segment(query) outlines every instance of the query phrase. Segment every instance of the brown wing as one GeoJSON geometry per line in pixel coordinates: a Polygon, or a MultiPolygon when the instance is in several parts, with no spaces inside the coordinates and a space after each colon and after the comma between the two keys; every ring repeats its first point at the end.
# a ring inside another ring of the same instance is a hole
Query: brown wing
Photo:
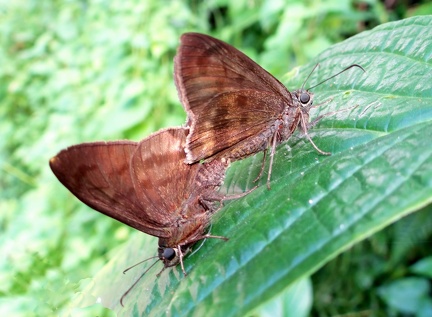
{"type": "Polygon", "coordinates": [[[228,163],[216,160],[208,164],[185,164],[185,158],[184,147],[189,129],[185,128],[168,128],[155,133],[145,140],[141,141],[131,160],[131,175],[135,190],[143,206],[149,201],[155,204],[151,207],[157,211],[158,221],[164,223],[164,230],[170,233],[168,238],[159,240],[159,246],[173,247],[183,243],[189,239],[201,238],[204,234],[204,229],[208,224],[210,214],[216,210],[212,202],[216,200],[220,200],[225,196],[216,194],[217,189],[222,183],[228,163]]]}
{"type": "Polygon", "coordinates": [[[228,44],[204,34],[186,33],[181,38],[181,43],[175,59],[175,79],[180,99],[188,114],[188,125],[192,128],[186,145],[189,164],[211,156],[218,152],[234,146],[244,140],[255,136],[266,130],[282,112],[285,105],[292,102],[291,95],[279,81],[244,54],[228,44]],[[217,139],[216,144],[208,143],[209,139],[217,139]]]}
{"type": "Polygon", "coordinates": [[[130,160],[133,152],[137,149],[138,143],[127,141],[118,141],[114,142],[99,142],[79,144],[63,150],[50,160],[50,167],[60,182],[85,204],[102,213],[141,231],[159,237],[165,237],[166,233],[160,229],[158,222],[153,219],[157,210],[148,201],[145,208],[142,208],[144,202],[137,197],[130,174],[130,160]]]}
{"type": "Polygon", "coordinates": [[[138,147],[131,160],[131,176],[137,195],[142,202],[143,209],[149,200],[153,203],[152,209],[157,210],[157,216],[160,222],[167,224],[171,224],[176,220],[178,220],[186,202],[195,186],[195,179],[201,164],[188,165],[184,163],[185,158],[184,147],[188,130],[187,128],[170,128],[159,131],[148,138],[140,142],[138,147]]]}
{"type": "Polygon", "coordinates": [[[237,159],[245,157],[263,150],[269,138],[275,131],[274,123],[281,115],[282,110],[278,113],[275,113],[275,109],[283,109],[283,101],[275,95],[259,91],[244,90],[236,92],[221,94],[215,97],[207,103],[208,109],[194,117],[191,126],[190,133],[187,138],[186,149],[187,162],[190,163],[213,156],[237,159]]]}

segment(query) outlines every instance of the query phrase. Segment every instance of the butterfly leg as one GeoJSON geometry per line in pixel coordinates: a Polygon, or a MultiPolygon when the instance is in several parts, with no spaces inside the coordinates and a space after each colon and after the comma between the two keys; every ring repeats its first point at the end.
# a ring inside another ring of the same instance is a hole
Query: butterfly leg
{"type": "Polygon", "coordinates": [[[247,195],[253,191],[257,188],[258,188],[258,184],[252,188],[246,191],[241,193],[225,195],[218,192],[211,192],[211,194],[204,197],[200,197],[199,200],[200,204],[204,206],[206,209],[210,210],[214,210],[214,206],[212,203],[218,202],[219,204],[218,208],[214,211],[211,213],[216,213],[221,209],[224,207],[224,202],[228,200],[232,200],[241,198],[247,195]]]}
{"type": "Polygon", "coordinates": [[[252,188],[242,193],[228,195],[224,196],[224,197],[221,202],[223,203],[226,200],[231,200],[241,198],[247,195],[253,191],[258,188],[258,185],[257,185],[252,188]]]}
{"type": "MultiPolygon", "coordinates": [[[[229,239],[225,237],[221,236],[215,236],[207,234],[198,239],[202,240],[202,242],[197,249],[193,250],[193,251],[190,255],[190,256],[194,254],[203,246],[206,239],[209,238],[216,238],[221,239],[225,241],[228,241],[229,239]]],[[[210,229],[207,231],[210,232],[211,230],[211,228],[212,224],[210,224],[210,229]]]]}
{"type": "Polygon", "coordinates": [[[206,234],[202,236],[188,241],[186,243],[188,244],[195,243],[201,240],[203,240],[203,241],[199,247],[190,254],[190,256],[197,252],[202,246],[207,238],[213,238],[220,239],[226,241],[230,240],[226,237],[222,236],[216,236],[208,234],[206,234]]]}
{"type": "Polygon", "coordinates": [[[181,269],[185,277],[187,276],[187,274],[184,267],[183,258],[184,256],[180,245],[178,245],[177,248],[177,253],[176,251],[178,258],[179,256],[179,260],[181,267],[181,269]]]}
{"type": "Polygon", "coordinates": [[[223,236],[219,236],[207,234],[205,235],[200,239],[204,239],[211,238],[218,239],[222,240],[227,241],[230,239],[228,238],[223,236]]]}
{"type": "Polygon", "coordinates": [[[329,152],[322,151],[322,150],[318,148],[311,138],[308,133],[309,123],[306,122],[304,117],[301,113],[301,126],[304,133],[306,137],[312,145],[316,151],[323,155],[331,155],[331,153],[329,152]]]}
{"type": "MultiPolygon", "coordinates": [[[[327,113],[323,115],[321,115],[319,116],[312,121],[307,124],[307,129],[309,129],[313,127],[323,118],[330,115],[331,114],[327,113]]],[[[334,98],[332,97],[323,102],[319,104],[313,105],[308,108],[307,113],[309,113],[311,109],[317,108],[327,104],[331,102],[334,98]]]]}
{"type": "MultiPolygon", "coordinates": [[[[229,238],[223,236],[219,236],[207,234],[204,235],[200,236],[193,239],[188,240],[182,244],[184,245],[188,245],[204,239],[211,238],[220,239],[228,242],[229,238]]],[[[180,246],[177,247],[180,248],[180,246]]]]}
{"type": "Polygon", "coordinates": [[[264,170],[267,154],[267,147],[263,152],[263,156],[262,163],[260,171],[258,175],[253,181],[254,183],[258,181],[261,177],[264,170]]]}
{"type": "MultiPolygon", "coordinates": [[[[360,105],[356,105],[348,108],[340,109],[336,111],[329,112],[319,116],[312,121],[307,124],[307,127],[308,129],[314,127],[322,118],[332,116],[338,113],[347,111],[352,110],[358,107],[360,105]]],[[[330,99],[328,100],[330,101],[334,98],[330,99]]],[[[316,105],[318,106],[322,105],[321,103],[320,105],[316,105]]],[[[327,102],[328,101],[324,102],[327,103],[327,102]]],[[[312,108],[314,108],[313,106],[312,108]]]]}
{"type": "Polygon", "coordinates": [[[243,197],[247,195],[253,191],[258,188],[258,185],[257,185],[252,188],[242,193],[226,195],[225,194],[221,200],[220,199],[221,207],[219,208],[222,208],[224,204],[225,201],[229,200],[238,199],[243,197]]]}
{"type": "Polygon", "coordinates": [[[276,151],[277,135],[279,128],[279,126],[277,126],[274,133],[271,147],[270,158],[268,174],[267,179],[267,187],[269,191],[271,189],[270,184],[271,175],[272,171],[272,167],[274,159],[275,151],[276,151]]]}

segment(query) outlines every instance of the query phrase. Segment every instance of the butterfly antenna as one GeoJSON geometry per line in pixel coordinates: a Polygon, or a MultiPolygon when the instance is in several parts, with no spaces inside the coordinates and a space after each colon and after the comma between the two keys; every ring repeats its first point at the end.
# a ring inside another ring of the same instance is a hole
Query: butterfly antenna
{"type": "Polygon", "coordinates": [[[306,83],[309,79],[312,74],[319,65],[318,62],[311,71],[303,83],[301,87],[302,92],[304,88],[304,87],[306,83]]]}
{"type": "MultiPolygon", "coordinates": [[[[361,66],[357,64],[352,64],[336,74],[328,78],[313,86],[308,88],[307,90],[313,89],[314,88],[335,77],[346,71],[351,68],[356,67],[360,68],[363,72],[366,72],[364,68],[361,66]]],[[[309,74],[308,79],[310,75],[311,74],[309,74]]]]}
{"type": "Polygon", "coordinates": [[[140,264],[152,259],[157,258],[158,258],[158,256],[154,256],[149,258],[148,258],[133,265],[124,270],[123,273],[124,274],[131,269],[139,265],[140,264]]]}
{"type": "MultiPolygon", "coordinates": [[[[122,296],[120,300],[120,304],[124,307],[123,300],[137,284],[140,280],[155,264],[159,262],[159,260],[158,260],[151,264],[149,268],[147,268],[135,282],[129,288],[122,296]]],[[[145,260],[141,262],[140,263],[147,261],[145,260]]],[[[147,259],[148,260],[152,258],[147,259]]]]}

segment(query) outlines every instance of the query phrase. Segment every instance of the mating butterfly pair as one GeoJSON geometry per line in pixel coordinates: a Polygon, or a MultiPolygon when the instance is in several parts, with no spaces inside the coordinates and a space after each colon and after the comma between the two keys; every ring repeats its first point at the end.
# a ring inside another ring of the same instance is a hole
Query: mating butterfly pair
{"type": "Polygon", "coordinates": [[[206,234],[206,228],[210,222],[211,216],[218,209],[225,197],[217,191],[222,184],[230,160],[237,160],[270,148],[270,160],[267,185],[270,181],[271,169],[276,145],[288,139],[299,126],[315,147],[308,135],[309,112],[312,107],[313,94],[303,89],[291,93],[274,77],[245,55],[230,45],[206,35],[194,33],[185,33],[182,38],[175,60],[175,80],[179,95],[188,117],[186,127],[161,130],[138,142],[124,141],[87,143],[69,147],[50,160],[50,167],[61,183],[83,202],[94,209],[141,231],[159,238],[159,257],[167,268],[180,263],[184,274],[183,257],[196,241],[209,237],[224,238],[206,234]]]}
{"type": "Polygon", "coordinates": [[[139,142],[123,141],[86,143],[72,146],[62,151],[50,160],[50,167],[62,184],[84,203],[96,210],[136,229],[159,238],[158,254],[165,267],[174,266],[180,262],[184,273],[182,258],[193,243],[211,236],[204,234],[211,216],[216,210],[215,202],[221,202],[224,196],[216,192],[222,183],[228,163],[224,160],[216,160],[207,164],[185,164],[184,146],[188,132],[188,128],[168,128],[157,132],[139,142]]]}

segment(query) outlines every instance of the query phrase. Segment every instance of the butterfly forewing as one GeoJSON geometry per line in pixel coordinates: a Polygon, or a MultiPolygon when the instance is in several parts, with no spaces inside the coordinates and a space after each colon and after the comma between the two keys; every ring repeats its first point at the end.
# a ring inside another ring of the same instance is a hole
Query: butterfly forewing
{"type": "MultiPolygon", "coordinates": [[[[194,33],[186,33],[181,38],[181,43],[175,61],[175,79],[180,98],[188,114],[188,125],[192,127],[186,143],[187,163],[195,162],[213,155],[223,150],[230,152],[233,146],[244,141],[254,135],[258,135],[269,127],[280,115],[284,108],[284,104],[289,104],[292,96],[280,82],[248,57],[230,45],[206,35],[194,33]]],[[[229,152],[225,157],[232,157],[229,152]]]]}
{"type": "Polygon", "coordinates": [[[244,90],[257,90],[270,92],[287,98],[291,98],[290,94],[280,82],[256,63],[244,54],[232,46],[224,42],[204,34],[194,33],[185,33],[181,37],[179,50],[175,58],[175,77],[176,83],[180,89],[181,101],[184,101],[192,107],[199,107],[202,102],[208,101],[212,97],[220,93],[244,90]]]}

